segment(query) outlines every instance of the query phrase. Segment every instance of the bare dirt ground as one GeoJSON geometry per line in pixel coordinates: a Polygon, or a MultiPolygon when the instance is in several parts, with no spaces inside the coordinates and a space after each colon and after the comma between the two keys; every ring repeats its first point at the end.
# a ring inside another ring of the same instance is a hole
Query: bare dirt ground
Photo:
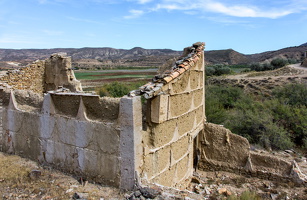
{"type": "MultiPolygon", "coordinates": [[[[158,200],[167,199],[177,200],[204,199],[235,199],[239,196],[249,195],[247,199],[251,199],[253,195],[257,199],[307,199],[307,188],[301,185],[297,185],[291,182],[286,183],[270,181],[252,177],[248,177],[223,171],[207,172],[198,170],[195,172],[189,187],[184,190],[178,190],[173,188],[161,187],[153,185],[149,186],[154,189],[146,193],[142,190],[130,191],[121,191],[118,189],[84,181],[77,177],[70,176],[54,169],[45,166],[41,166],[34,162],[15,155],[9,155],[0,153],[0,199],[81,199],[85,200],[98,199],[114,199],[154,199],[158,200]]],[[[307,165],[306,158],[292,151],[284,152],[268,152],[261,150],[256,151],[266,154],[273,154],[289,161],[296,160],[302,171],[307,172],[307,165]]]]}

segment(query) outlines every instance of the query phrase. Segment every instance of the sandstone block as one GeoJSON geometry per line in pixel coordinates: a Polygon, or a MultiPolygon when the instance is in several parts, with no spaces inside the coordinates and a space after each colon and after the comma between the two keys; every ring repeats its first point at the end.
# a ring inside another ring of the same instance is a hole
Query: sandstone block
{"type": "Polygon", "coordinates": [[[203,104],[204,104],[204,93],[202,87],[201,89],[194,91],[193,92],[193,98],[194,106],[195,108],[203,104]]]}
{"type": "Polygon", "coordinates": [[[190,84],[191,90],[194,90],[200,87],[200,78],[203,74],[202,72],[194,71],[190,71],[190,84]]]}
{"type": "Polygon", "coordinates": [[[190,138],[190,137],[191,136],[188,135],[184,136],[178,140],[171,144],[172,156],[176,161],[183,157],[186,153],[188,153],[190,149],[189,150],[190,142],[189,144],[190,138]]]}
{"type": "Polygon", "coordinates": [[[152,131],[153,135],[152,134],[153,143],[154,147],[161,147],[168,143],[173,139],[175,132],[176,130],[177,132],[177,120],[175,119],[173,120],[165,121],[164,123],[158,124],[154,124],[153,127],[152,131]]]}
{"type": "Polygon", "coordinates": [[[159,175],[155,178],[153,180],[155,183],[160,184],[165,186],[170,187],[174,186],[175,182],[175,178],[176,168],[174,167],[171,168],[165,171],[159,175]]]}
{"type": "Polygon", "coordinates": [[[181,181],[189,176],[193,175],[188,172],[191,172],[192,168],[190,170],[189,165],[190,167],[189,163],[189,159],[190,155],[189,153],[188,155],[178,162],[175,167],[176,167],[176,179],[177,185],[181,181]]]}
{"type": "Polygon", "coordinates": [[[190,91],[189,90],[189,74],[190,72],[188,71],[184,73],[184,75],[180,76],[181,77],[177,79],[177,80],[172,83],[172,87],[171,94],[178,94],[186,92],[190,91]]]}
{"type": "Polygon", "coordinates": [[[178,132],[180,136],[181,136],[186,133],[192,130],[194,126],[195,116],[195,112],[190,112],[184,115],[179,117],[178,120],[177,124],[178,126],[178,132]]]}
{"type": "Polygon", "coordinates": [[[167,120],[168,116],[168,106],[169,100],[168,102],[169,96],[167,95],[159,95],[151,100],[151,121],[155,123],[161,123],[167,120]]]}
{"type": "Polygon", "coordinates": [[[192,101],[193,98],[191,93],[183,93],[185,94],[173,95],[175,96],[170,96],[170,118],[172,118],[177,117],[186,113],[191,109],[192,101]]]}

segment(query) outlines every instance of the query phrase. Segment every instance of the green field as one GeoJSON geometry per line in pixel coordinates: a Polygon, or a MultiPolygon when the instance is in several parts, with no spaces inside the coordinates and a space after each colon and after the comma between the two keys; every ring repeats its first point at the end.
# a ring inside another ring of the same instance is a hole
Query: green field
{"type": "Polygon", "coordinates": [[[112,79],[129,78],[133,78],[146,79],[151,78],[154,76],[151,74],[146,74],[146,72],[142,73],[144,74],[136,73],[134,75],[133,71],[124,73],[123,72],[119,73],[113,72],[91,72],[77,71],[76,70],[75,75],[78,80],[91,80],[108,79],[112,79]]]}

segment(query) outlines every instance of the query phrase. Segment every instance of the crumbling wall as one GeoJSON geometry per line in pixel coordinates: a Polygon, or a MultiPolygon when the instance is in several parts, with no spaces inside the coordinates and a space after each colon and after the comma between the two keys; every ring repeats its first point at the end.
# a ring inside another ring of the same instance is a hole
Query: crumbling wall
{"type": "Polygon", "coordinates": [[[82,91],[81,82],[76,79],[73,71],[71,67],[71,57],[67,57],[64,53],[51,54],[50,58],[43,61],[36,61],[30,65],[19,69],[15,70],[8,71],[6,75],[1,77],[0,78],[1,85],[3,86],[10,85],[15,91],[16,89],[23,90],[29,90],[37,93],[42,94],[48,91],[56,90],[60,87],[68,88],[72,92],[82,91]]]}
{"type": "Polygon", "coordinates": [[[72,173],[90,180],[97,182],[127,189],[131,189],[134,187],[135,157],[133,150],[137,140],[135,135],[141,131],[141,111],[135,108],[141,108],[141,102],[139,97],[131,98],[100,98],[96,95],[77,93],[63,93],[51,92],[42,97],[32,92],[18,91],[11,91],[7,88],[1,88],[0,92],[2,117],[2,130],[0,138],[0,147],[1,151],[20,155],[42,163],[48,164],[67,172],[72,173]]]}
{"type": "Polygon", "coordinates": [[[42,94],[44,90],[44,81],[45,73],[44,75],[45,69],[45,62],[43,61],[36,61],[29,66],[18,69],[19,70],[14,70],[8,71],[7,75],[5,76],[0,77],[0,81],[2,85],[4,84],[12,86],[13,89],[26,90],[30,90],[37,93],[41,93],[42,94]]]}
{"type": "Polygon", "coordinates": [[[289,182],[290,181],[300,184],[305,183],[307,180],[305,175],[301,173],[296,163],[290,163],[282,159],[272,156],[258,153],[250,151],[250,146],[247,139],[238,135],[231,133],[231,131],[219,125],[209,123],[205,123],[204,130],[197,138],[198,147],[201,152],[201,159],[198,166],[201,169],[205,171],[227,171],[255,177],[277,181],[289,182]]]}
{"type": "Polygon", "coordinates": [[[144,159],[142,175],[147,181],[173,187],[179,187],[193,174],[193,140],[203,128],[204,116],[204,57],[203,55],[204,43],[196,43],[193,48],[195,52],[188,52],[189,57],[181,60],[180,64],[175,66],[175,70],[163,77],[163,87],[159,81],[153,85],[146,85],[154,89],[146,91],[147,97],[154,96],[148,100],[147,115],[146,114],[147,132],[143,135],[144,149],[144,159]]]}
{"type": "Polygon", "coordinates": [[[58,89],[60,85],[61,86],[67,88],[71,91],[74,92],[78,91],[82,91],[81,82],[76,79],[71,66],[71,57],[67,57],[66,54],[62,53],[57,53],[59,54],[52,54],[50,58],[46,60],[45,61],[45,83],[44,87],[45,91],[50,91],[58,89]]]}

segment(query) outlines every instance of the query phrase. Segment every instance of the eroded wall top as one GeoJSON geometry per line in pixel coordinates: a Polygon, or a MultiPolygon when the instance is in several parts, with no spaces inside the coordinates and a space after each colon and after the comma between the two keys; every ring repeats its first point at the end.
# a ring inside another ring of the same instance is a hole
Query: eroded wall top
{"type": "Polygon", "coordinates": [[[50,58],[43,61],[38,60],[26,67],[15,70],[8,71],[6,75],[0,77],[1,86],[8,86],[15,90],[28,90],[32,91],[36,93],[42,94],[48,91],[56,90],[60,87],[68,88],[70,91],[75,92],[82,91],[81,83],[76,79],[73,71],[71,67],[71,58],[67,57],[65,53],[58,53],[50,55],[50,58]]]}

